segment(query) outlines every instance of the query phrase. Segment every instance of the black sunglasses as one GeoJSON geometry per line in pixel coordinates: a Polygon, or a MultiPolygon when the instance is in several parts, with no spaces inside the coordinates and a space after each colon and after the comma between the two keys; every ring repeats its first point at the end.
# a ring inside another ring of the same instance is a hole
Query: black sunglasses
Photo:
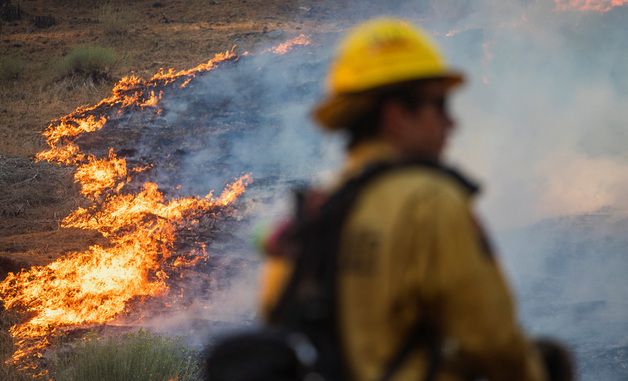
{"type": "Polygon", "coordinates": [[[431,106],[436,108],[441,114],[445,115],[449,115],[449,102],[447,96],[440,96],[430,97],[423,95],[418,95],[415,100],[415,107],[420,107],[431,106]]]}

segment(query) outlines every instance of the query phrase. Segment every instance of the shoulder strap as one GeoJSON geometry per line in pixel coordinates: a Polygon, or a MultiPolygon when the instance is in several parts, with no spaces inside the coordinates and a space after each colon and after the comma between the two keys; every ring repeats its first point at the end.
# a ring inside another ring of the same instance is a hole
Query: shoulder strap
{"type": "Polygon", "coordinates": [[[434,381],[441,359],[441,351],[439,339],[430,326],[419,320],[414,326],[398,350],[389,361],[378,381],[390,381],[394,375],[401,367],[407,358],[416,350],[418,345],[425,344],[428,350],[428,361],[426,370],[424,374],[423,381],[434,381]]]}
{"type": "MultiPolygon", "coordinates": [[[[295,314],[301,315],[308,311],[291,308],[293,301],[297,299],[298,288],[304,278],[314,279],[330,294],[326,302],[332,302],[335,292],[335,278],[336,272],[335,265],[341,229],[348,214],[359,194],[366,184],[378,176],[399,165],[398,163],[382,162],[366,168],[362,173],[346,182],[341,188],[329,196],[314,216],[304,211],[305,197],[304,192],[296,192],[297,204],[295,211],[295,224],[292,234],[298,241],[308,241],[296,243],[301,245],[305,243],[296,259],[293,273],[278,302],[270,315],[270,321],[281,324],[297,322],[303,316],[295,316],[295,314]]],[[[328,310],[325,314],[332,314],[328,310]]]]}
{"type": "Polygon", "coordinates": [[[430,168],[438,172],[451,179],[459,185],[470,194],[474,194],[479,192],[479,186],[461,173],[455,169],[431,160],[412,158],[406,160],[378,162],[368,167],[358,175],[346,182],[344,186],[331,196],[327,202],[323,207],[323,210],[336,208],[341,204],[343,212],[348,212],[353,202],[365,185],[374,179],[385,173],[398,169],[417,167],[430,168]]]}

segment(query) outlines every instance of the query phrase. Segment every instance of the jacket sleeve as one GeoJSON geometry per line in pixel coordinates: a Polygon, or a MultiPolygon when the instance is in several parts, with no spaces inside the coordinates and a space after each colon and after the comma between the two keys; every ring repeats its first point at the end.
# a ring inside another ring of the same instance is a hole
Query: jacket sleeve
{"type": "Polygon", "coordinates": [[[485,377],[492,381],[536,381],[545,380],[545,375],[537,352],[526,339],[516,320],[515,310],[509,290],[496,261],[491,258],[478,226],[474,221],[466,197],[453,191],[438,193],[431,204],[432,223],[430,227],[434,238],[429,255],[430,269],[426,278],[427,300],[437,315],[436,319],[447,344],[463,369],[470,369],[475,376],[485,377]]]}

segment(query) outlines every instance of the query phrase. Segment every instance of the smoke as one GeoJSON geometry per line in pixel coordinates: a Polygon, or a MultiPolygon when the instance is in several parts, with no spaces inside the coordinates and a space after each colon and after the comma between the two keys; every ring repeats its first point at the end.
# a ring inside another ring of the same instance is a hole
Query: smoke
{"type": "MultiPolygon", "coordinates": [[[[448,153],[448,159],[485,183],[485,193],[479,201],[479,211],[491,229],[503,254],[502,260],[520,298],[525,325],[531,332],[560,336],[576,348],[582,379],[624,379],[628,344],[622,339],[628,317],[625,249],[627,225],[628,157],[625,148],[628,141],[628,81],[624,73],[628,63],[627,7],[617,7],[606,12],[558,11],[552,1],[408,1],[367,2],[345,1],[336,4],[333,12],[325,12],[314,4],[304,17],[317,18],[341,30],[368,17],[384,14],[399,15],[424,26],[441,45],[450,62],[468,73],[469,83],[455,96],[454,111],[459,124],[448,153]]],[[[323,79],[339,34],[318,32],[312,34],[313,46],[297,48],[285,55],[258,52],[197,78],[184,90],[166,96],[158,126],[178,126],[180,133],[164,165],[157,166],[152,174],[159,184],[181,184],[180,194],[204,194],[209,189],[220,189],[227,181],[245,172],[251,172],[255,182],[245,196],[240,222],[230,225],[232,236],[246,243],[255,225],[276,220],[290,208],[290,189],[312,182],[329,181],[343,159],[343,138],[323,135],[313,125],[307,113],[323,93],[323,79]]],[[[181,326],[182,322],[214,316],[230,316],[232,321],[249,323],[254,320],[256,291],[253,272],[244,272],[227,287],[213,294],[212,300],[201,300],[182,314],[160,322],[163,327],[181,326]]],[[[240,244],[239,255],[250,260],[254,269],[259,261],[251,245],[240,244]]],[[[147,133],[139,150],[147,156],[154,147],[153,133],[147,133]]],[[[207,250],[219,254],[223,242],[214,240],[207,250]]]]}
{"type": "Polygon", "coordinates": [[[257,322],[255,308],[251,308],[256,304],[257,293],[251,290],[257,290],[259,282],[257,268],[247,268],[235,275],[229,282],[229,287],[212,294],[210,298],[198,298],[190,305],[183,309],[175,309],[169,313],[144,321],[142,325],[156,332],[183,338],[191,347],[202,348],[214,340],[228,334],[245,328],[249,328],[257,322]]]}
{"type": "Polygon", "coordinates": [[[200,346],[234,330],[255,324],[257,312],[257,273],[260,257],[253,245],[255,230],[262,229],[286,215],[292,205],[291,190],[313,182],[329,180],[342,160],[343,139],[321,135],[308,117],[311,105],[321,92],[320,79],[324,74],[331,44],[319,44],[305,48],[296,47],[294,53],[278,55],[265,48],[255,54],[242,56],[237,62],[226,64],[192,82],[184,90],[168,92],[160,105],[163,111],[143,131],[133,144],[135,157],[155,163],[147,180],[156,181],[167,194],[201,195],[212,189],[219,190],[235,177],[250,172],[254,181],[238,204],[235,218],[218,223],[219,229],[206,243],[210,262],[222,263],[221,258],[238,258],[235,262],[227,260],[228,271],[208,272],[215,282],[210,282],[207,290],[192,284],[185,286],[186,300],[196,292],[192,303],[179,306],[144,323],[156,331],[185,337],[191,345],[200,346]]]}
{"type": "MultiPolygon", "coordinates": [[[[518,17],[502,17],[501,22],[482,28],[483,48],[477,67],[484,83],[478,77],[462,97],[458,114],[463,115],[461,131],[451,155],[491,184],[482,209],[496,226],[505,227],[522,226],[547,217],[591,212],[606,206],[625,208],[623,191],[628,183],[625,172],[628,157],[621,150],[627,137],[623,127],[628,116],[625,106],[628,97],[627,86],[616,78],[619,68],[628,61],[624,48],[628,42],[622,31],[623,21],[614,12],[626,14],[625,8],[606,14],[557,13],[529,6],[518,9],[518,17]]],[[[465,57],[464,49],[457,49],[454,41],[452,51],[454,59],[459,56],[465,57]]],[[[487,19],[498,19],[494,14],[487,19]]]]}

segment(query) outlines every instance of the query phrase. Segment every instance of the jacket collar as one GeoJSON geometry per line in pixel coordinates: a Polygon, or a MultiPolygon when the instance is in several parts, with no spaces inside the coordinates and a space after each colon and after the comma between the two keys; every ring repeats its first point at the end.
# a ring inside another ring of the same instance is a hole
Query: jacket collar
{"type": "Polygon", "coordinates": [[[348,153],[340,176],[342,181],[343,181],[356,176],[370,166],[380,162],[389,162],[402,159],[401,158],[394,148],[387,142],[376,140],[369,140],[361,143],[352,148],[348,153]]]}
{"type": "Polygon", "coordinates": [[[378,140],[371,140],[360,143],[349,151],[343,168],[340,175],[340,183],[343,183],[352,178],[354,178],[370,168],[385,163],[397,163],[400,167],[416,165],[422,165],[426,167],[432,168],[452,179],[460,186],[471,196],[479,193],[480,187],[465,175],[453,168],[446,166],[442,163],[431,160],[426,160],[421,158],[403,157],[387,142],[378,140]]]}

